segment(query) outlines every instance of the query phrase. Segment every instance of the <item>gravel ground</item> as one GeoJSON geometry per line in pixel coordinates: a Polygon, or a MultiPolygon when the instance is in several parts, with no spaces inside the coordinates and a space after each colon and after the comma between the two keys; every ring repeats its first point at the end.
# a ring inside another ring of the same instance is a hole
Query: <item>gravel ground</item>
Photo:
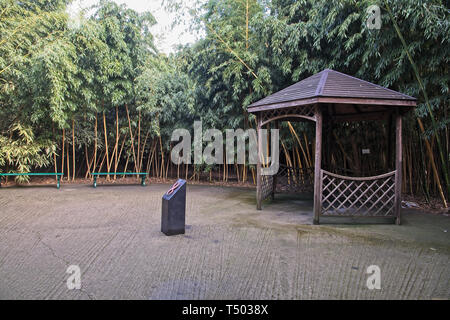
{"type": "Polygon", "coordinates": [[[185,235],[167,237],[160,232],[161,198],[170,185],[154,184],[146,187],[135,185],[104,185],[94,189],[88,185],[63,185],[60,191],[53,186],[9,187],[0,189],[0,299],[450,299],[450,217],[431,215],[415,210],[404,210],[403,225],[311,225],[312,202],[307,199],[280,196],[276,201],[264,203],[263,211],[256,211],[254,189],[201,186],[188,186],[187,205],[187,229],[185,235]],[[366,285],[367,277],[366,270],[369,265],[379,265],[381,272],[381,290],[369,290],[366,285]],[[66,272],[69,265],[78,265],[81,270],[81,290],[67,290],[66,281],[70,275],[66,272]]]}

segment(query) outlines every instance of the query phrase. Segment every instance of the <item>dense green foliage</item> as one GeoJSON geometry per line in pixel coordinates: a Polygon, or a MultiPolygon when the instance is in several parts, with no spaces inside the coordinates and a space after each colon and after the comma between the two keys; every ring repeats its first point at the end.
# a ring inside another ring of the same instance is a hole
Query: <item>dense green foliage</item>
{"type": "MultiPolygon", "coordinates": [[[[51,162],[43,161],[49,149],[38,141],[50,141],[55,147],[55,165],[68,176],[87,176],[86,172],[102,170],[114,172],[117,168],[149,170],[155,176],[166,177],[173,173],[168,159],[171,132],[176,128],[192,129],[193,120],[202,119],[204,127],[222,128],[254,128],[254,118],[245,111],[250,103],[326,68],[331,68],[419,98],[419,108],[407,118],[405,154],[406,169],[404,191],[428,195],[435,192],[438,183],[430,171],[430,159],[425,156],[424,140],[428,139],[433,149],[441,183],[446,183],[434,140],[440,136],[444,157],[449,158],[449,88],[450,26],[448,1],[439,0],[398,0],[380,1],[382,24],[381,30],[369,30],[366,24],[368,6],[377,2],[369,0],[204,0],[191,10],[196,22],[191,28],[203,31],[204,36],[196,43],[182,48],[168,57],[158,52],[149,28],[156,22],[151,13],[140,13],[108,1],[99,1],[93,15],[76,22],[70,20],[65,10],[68,1],[58,0],[0,1],[0,170],[31,170],[31,166],[48,166],[51,162]],[[386,3],[390,7],[423,81],[437,125],[433,125],[414,71],[386,8],[386,3]],[[22,148],[28,144],[33,151],[26,155],[27,160],[5,158],[7,147],[16,140],[22,148]],[[15,131],[19,128],[32,131],[36,139],[24,140],[15,131]],[[419,132],[416,117],[422,119],[426,129],[424,134],[419,132]]],[[[329,155],[333,162],[348,167],[357,167],[363,161],[353,154],[354,142],[345,136],[354,135],[362,128],[354,125],[335,129],[342,138],[342,149],[349,153],[337,151],[329,155]]],[[[373,149],[386,147],[385,127],[367,123],[369,134],[362,134],[358,143],[375,145],[373,149]]],[[[282,129],[282,140],[287,149],[295,150],[297,141],[286,124],[282,129]]],[[[295,123],[294,128],[305,140],[305,146],[312,141],[312,125],[295,123]]],[[[241,180],[247,180],[246,171],[253,167],[232,168],[241,180]]],[[[169,7],[179,11],[182,0],[164,1],[169,7]]],[[[217,166],[214,170],[228,175],[228,168],[217,166]]],[[[383,166],[389,167],[389,159],[383,159],[383,166]]]]}
{"type": "MultiPolygon", "coordinates": [[[[198,96],[200,116],[205,118],[212,126],[237,127],[253,126],[247,119],[246,107],[252,102],[326,68],[331,68],[419,98],[419,105],[415,113],[410,114],[405,126],[405,162],[412,174],[407,177],[410,192],[429,193],[429,182],[432,175],[430,166],[422,140],[427,137],[434,146],[436,163],[442,169],[435,137],[441,137],[444,147],[445,160],[449,161],[449,81],[450,33],[449,7],[446,1],[380,1],[382,24],[381,30],[369,30],[366,24],[368,16],[366,9],[375,1],[327,0],[294,0],[251,1],[228,0],[224,1],[209,1],[197,11],[198,22],[204,26],[206,37],[182,53],[189,62],[187,71],[199,84],[198,96]],[[392,11],[425,86],[437,125],[433,129],[431,118],[412,66],[386,9],[386,3],[392,11]],[[428,130],[421,135],[415,117],[421,118],[428,130]],[[249,17],[247,26],[245,16],[249,17]],[[246,11],[246,3],[250,9],[246,11]]],[[[380,128],[379,123],[371,122],[340,129],[343,147],[350,154],[355,152],[355,142],[360,145],[369,145],[378,153],[385,152],[388,146],[385,135],[386,128],[380,128]],[[371,138],[367,137],[367,132],[376,134],[371,138]],[[345,137],[358,137],[351,140],[345,137]]],[[[335,161],[350,167],[357,167],[362,165],[356,153],[346,161],[347,154],[341,153],[335,161]]],[[[286,144],[293,148],[294,139],[287,137],[286,144]]],[[[384,166],[389,166],[389,159],[380,158],[384,166]]],[[[440,180],[445,186],[444,171],[440,172],[440,180]]],[[[431,187],[436,190],[437,180],[431,187]]]]}
{"type": "MultiPolygon", "coordinates": [[[[7,161],[7,163],[16,167],[18,173],[29,173],[33,167],[39,167],[48,166],[51,162],[51,158],[55,151],[55,145],[49,140],[39,139],[41,140],[36,140],[31,127],[23,127],[18,123],[13,125],[10,129],[11,136],[8,138],[0,135],[0,144],[2,147],[0,150],[0,165],[4,166],[7,161]]],[[[28,181],[28,176],[18,176],[18,181],[28,181]]]]}

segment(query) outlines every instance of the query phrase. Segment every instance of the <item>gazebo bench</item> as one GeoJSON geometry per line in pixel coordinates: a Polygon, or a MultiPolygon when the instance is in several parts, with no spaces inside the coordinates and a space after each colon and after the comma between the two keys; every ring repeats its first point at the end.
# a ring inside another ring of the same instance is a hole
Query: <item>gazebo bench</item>
{"type": "Polygon", "coordinates": [[[93,186],[95,189],[97,186],[97,178],[98,176],[117,175],[136,175],[141,177],[141,184],[142,186],[146,186],[145,180],[147,175],[147,173],[146,172],[142,173],[143,172],[139,173],[124,172],[108,173],[100,172],[98,173],[91,173],[94,179],[93,186]]]}
{"type": "Polygon", "coordinates": [[[63,173],[0,173],[0,188],[1,186],[1,179],[2,177],[11,176],[56,176],[57,178],[57,189],[60,189],[60,180],[63,173]]]}

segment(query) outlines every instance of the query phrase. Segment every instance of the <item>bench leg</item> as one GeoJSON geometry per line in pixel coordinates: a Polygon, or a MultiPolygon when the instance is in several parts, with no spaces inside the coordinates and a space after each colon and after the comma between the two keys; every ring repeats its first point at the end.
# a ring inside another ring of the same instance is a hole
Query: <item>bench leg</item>
{"type": "Polygon", "coordinates": [[[60,177],[58,174],[57,179],[57,189],[60,189],[60,177]]]}
{"type": "Polygon", "coordinates": [[[93,187],[96,188],[97,186],[97,176],[94,176],[94,178],[93,187]]]}

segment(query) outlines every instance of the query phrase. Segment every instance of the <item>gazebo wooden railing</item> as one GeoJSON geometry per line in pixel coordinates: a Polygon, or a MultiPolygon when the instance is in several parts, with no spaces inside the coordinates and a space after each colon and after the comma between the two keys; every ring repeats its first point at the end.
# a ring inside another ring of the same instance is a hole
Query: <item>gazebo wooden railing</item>
{"type": "Polygon", "coordinates": [[[347,177],[331,173],[321,169],[321,175],[320,214],[323,216],[350,216],[395,217],[395,179],[396,171],[381,175],[372,177],[347,177]]]}
{"type": "Polygon", "coordinates": [[[279,192],[284,193],[313,193],[314,189],[314,168],[295,168],[280,164],[279,172],[273,176],[261,176],[261,199],[264,200],[270,198],[268,197],[274,198],[275,193],[279,192]]]}
{"type": "Polygon", "coordinates": [[[261,198],[264,200],[270,198],[268,197],[272,197],[273,198],[275,193],[274,186],[274,177],[272,176],[262,176],[261,183],[261,198]]]}

